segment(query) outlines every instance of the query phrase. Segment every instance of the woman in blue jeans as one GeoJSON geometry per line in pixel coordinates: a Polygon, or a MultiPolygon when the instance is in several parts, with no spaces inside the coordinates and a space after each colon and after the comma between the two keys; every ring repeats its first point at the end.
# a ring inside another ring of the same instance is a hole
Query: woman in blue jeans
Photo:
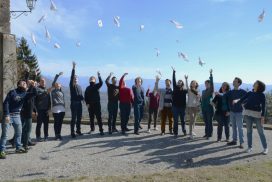
{"type": "Polygon", "coordinates": [[[244,121],[246,122],[247,128],[248,149],[247,150],[248,153],[252,152],[252,141],[253,127],[253,123],[256,123],[256,127],[261,140],[261,141],[263,148],[263,154],[266,155],[268,154],[268,150],[266,138],[264,132],[264,127],[263,127],[265,120],[264,116],[266,107],[266,101],[264,93],[266,87],[264,83],[258,80],[254,83],[253,90],[253,91],[248,92],[245,96],[240,99],[236,100],[233,101],[233,105],[234,104],[244,103],[244,108],[245,108],[243,113],[244,117],[244,121]]]}

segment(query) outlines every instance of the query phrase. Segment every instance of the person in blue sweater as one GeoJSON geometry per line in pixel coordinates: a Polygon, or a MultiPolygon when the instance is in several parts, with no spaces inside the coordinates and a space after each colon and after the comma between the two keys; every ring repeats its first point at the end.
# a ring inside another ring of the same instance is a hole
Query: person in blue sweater
{"type": "Polygon", "coordinates": [[[17,88],[9,92],[6,97],[3,104],[3,110],[4,115],[2,121],[2,133],[0,141],[0,159],[5,159],[6,157],[6,144],[8,136],[8,131],[11,125],[14,127],[15,135],[16,151],[14,152],[19,153],[25,153],[28,151],[23,148],[21,143],[22,131],[22,124],[20,114],[22,108],[24,103],[25,102],[35,96],[36,94],[35,88],[32,90],[32,87],[34,87],[34,82],[30,82],[33,84],[28,88],[33,91],[31,92],[27,92],[27,85],[25,81],[21,80],[17,82],[17,88]]]}
{"type": "Polygon", "coordinates": [[[233,81],[233,83],[234,89],[230,91],[226,94],[228,102],[230,109],[230,121],[232,124],[233,135],[232,136],[232,141],[227,143],[227,145],[234,146],[232,145],[237,145],[237,129],[238,129],[240,145],[239,147],[242,149],[245,147],[243,145],[244,141],[243,136],[244,138],[243,131],[243,117],[242,115],[243,109],[241,104],[237,104],[233,105],[233,101],[237,99],[241,98],[245,96],[247,92],[239,87],[242,85],[242,81],[240,78],[236,77],[233,81]]]}
{"type": "Polygon", "coordinates": [[[248,149],[247,150],[248,153],[252,152],[252,139],[253,127],[253,123],[256,123],[256,127],[261,140],[261,141],[263,148],[263,154],[266,155],[268,154],[268,150],[266,138],[264,132],[264,128],[263,126],[265,122],[265,116],[264,118],[266,107],[266,99],[264,93],[266,87],[264,83],[258,80],[254,83],[253,90],[253,91],[248,92],[245,96],[240,99],[234,100],[233,103],[234,105],[239,104],[243,104],[244,106],[243,117],[244,115],[244,121],[246,122],[247,130],[248,149]]]}
{"type": "Polygon", "coordinates": [[[74,62],[72,63],[73,67],[70,80],[69,87],[70,87],[71,103],[70,105],[72,117],[71,120],[71,126],[70,124],[71,130],[71,137],[74,138],[76,137],[75,132],[75,124],[76,126],[76,134],[80,136],[83,135],[81,131],[81,127],[82,111],[82,102],[84,99],[81,86],[78,83],[78,78],[75,74],[76,63],[74,62]]]}
{"type": "Polygon", "coordinates": [[[174,136],[177,137],[178,133],[178,125],[179,119],[180,117],[182,127],[182,131],[185,137],[187,135],[185,121],[186,100],[186,98],[188,91],[187,89],[184,89],[184,82],[181,80],[180,79],[177,83],[176,80],[176,76],[175,74],[176,72],[174,68],[172,68],[173,70],[173,90],[172,99],[173,103],[172,107],[174,119],[174,129],[173,127],[174,136]]]}
{"type": "Polygon", "coordinates": [[[144,107],[145,103],[144,94],[144,90],[142,86],[142,79],[139,77],[138,76],[135,80],[135,85],[133,85],[132,89],[134,96],[134,104],[133,102],[134,110],[134,120],[135,118],[134,125],[134,134],[139,135],[139,129],[143,129],[142,128],[140,124],[140,123],[143,117],[144,107]]]}
{"type": "Polygon", "coordinates": [[[213,122],[214,109],[212,104],[213,93],[214,91],[213,76],[212,74],[213,70],[210,70],[210,79],[205,81],[205,85],[206,89],[202,91],[201,103],[201,107],[203,118],[205,125],[205,134],[203,137],[203,138],[210,139],[211,136],[212,138],[213,133],[213,129],[212,120],[213,122]]]}

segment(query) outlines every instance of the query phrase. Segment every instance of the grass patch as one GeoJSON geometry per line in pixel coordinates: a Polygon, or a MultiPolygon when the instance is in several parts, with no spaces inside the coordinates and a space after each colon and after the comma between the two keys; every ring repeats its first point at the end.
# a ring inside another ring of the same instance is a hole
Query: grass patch
{"type": "Polygon", "coordinates": [[[121,182],[119,181],[126,182],[155,182],[160,181],[183,182],[235,182],[239,182],[243,181],[250,182],[272,182],[272,161],[267,162],[259,163],[253,163],[245,165],[229,166],[223,167],[225,166],[216,167],[218,166],[198,168],[183,169],[160,173],[139,175],[125,176],[116,176],[94,177],[83,177],[71,179],[41,179],[26,181],[24,182],[121,182]]]}

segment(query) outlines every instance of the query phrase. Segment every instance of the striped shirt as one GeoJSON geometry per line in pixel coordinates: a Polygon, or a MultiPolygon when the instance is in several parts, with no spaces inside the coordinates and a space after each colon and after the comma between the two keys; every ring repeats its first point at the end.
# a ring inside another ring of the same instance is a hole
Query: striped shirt
{"type": "Polygon", "coordinates": [[[173,92],[171,88],[170,89],[166,88],[166,91],[164,99],[164,107],[169,107],[167,108],[172,107],[172,94],[173,92]]]}

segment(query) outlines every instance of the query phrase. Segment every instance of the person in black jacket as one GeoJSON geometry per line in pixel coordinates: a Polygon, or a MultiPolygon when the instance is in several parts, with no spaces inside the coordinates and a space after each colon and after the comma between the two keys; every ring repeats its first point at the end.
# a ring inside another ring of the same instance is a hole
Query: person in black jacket
{"type": "Polygon", "coordinates": [[[116,128],[116,120],[118,112],[118,108],[119,94],[119,86],[115,85],[117,84],[117,80],[116,77],[112,77],[113,73],[110,73],[106,80],[106,84],[108,89],[108,114],[109,112],[108,120],[109,134],[112,134],[112,132],[118,132],[118,130],[116,128]],[[111,82],[112,82],[111,84],[109,81],[112,76],[111,82]]]}
{"type": "Polygon", "coordinates": [[[44,141],[48,141],[48,136],[49,136],[48,132],[49,122],[49,112],[51,104],[50,97],[50,89],[47,89],[46,86],[46,80],[43,78],[41,78],[39,84],[39,85],[37,88],[37,95],[35,99],[35,105],[37,112],[37,116],[36,135],[36,140],[39,142],[44,141]],[[44,140],[41,139],[41,129],[43,123],[44,135],[44,140]]]}
{"type": "Polygon", "coordinates": [[[176,80],[176,76],[175,74],[176,72],[174,68],[172,68],[173,70],[173,92],[172,96],[173,104],[172,111],[173,109],[174,122],[174,126],[173,133],[174,131],[174,136],[177,137],[178,133],[178,126],[179,118],[181,119],[182,129],[185,137],[187,133],[186,132],[185,119],[186,101],[186,96],[188,92],[188,90],[184,89],[184,84],[182,80],[179,80],[177,84],[176,80]]]}
{"type": "Polygon", "coordinates": [[[94,117],[96,117],[99,127],[100,135],[104,135],[103,128],[103,126],[101,114],[101,109],[100,98],[99,89],[102,87],[103,83],[99,72],[97,73],[98,75],[99,83],[96,83],[96,78],[93,76],[91,76],[89,80],[90,84],[87,88],[86,88],[84,97],[89,113],[90,121],[90,125],[91,129],[89,133],[94,132],[95,130],[94,117]]]}
{"type": "Polygon", "coordinates": [[[70,89],[71,101],[71,105],[70,105],[72,117],[71,122],[71,137],[74,138],[76,137],[74,129],[76,124],[76,133],[79,135],[83,135],[81,132],[81,127],[82,109],[82,102],[84,99],[83,95],[82,94],[82,89],[80,85],[78,83],[78,78],[76,74],[75,76],[75,70],[76,64],[77,63],[73,62],[73,67],[71,75],[70,83],[69,85],[70,89]]]}

